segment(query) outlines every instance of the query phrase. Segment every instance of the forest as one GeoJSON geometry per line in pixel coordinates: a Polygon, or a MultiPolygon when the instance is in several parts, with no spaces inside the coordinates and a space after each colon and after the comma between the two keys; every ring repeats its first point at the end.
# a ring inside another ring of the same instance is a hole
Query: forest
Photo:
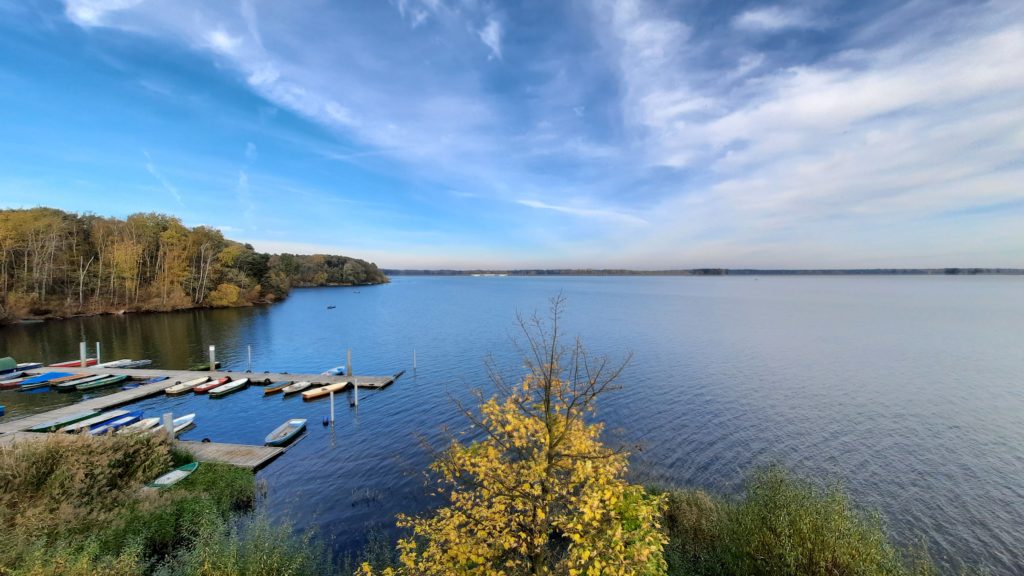
{"type": "Polygon", "coordinates": [[[292,287],[377,284],[389,281],[374,263],[339,255],[270,254],[258,252],[250,245],[226,239],[219,230],[205,226],[187,227],[176,217],[154,213],[134,214],[122,219],[67,212],[51,208],[0,210],[0,321],[131,311],[163,311],[204,307],[231,307],[273,302],[286,297],[292,287]]]}

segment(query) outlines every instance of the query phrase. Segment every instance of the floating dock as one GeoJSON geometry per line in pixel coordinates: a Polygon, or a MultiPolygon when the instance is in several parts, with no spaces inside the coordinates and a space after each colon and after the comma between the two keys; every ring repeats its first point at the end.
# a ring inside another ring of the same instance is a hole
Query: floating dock
{"type": "MultiPolygon", "coordinates": [[[[202,376],[208,376],[212,379],[227,377],[233,379],[248,378],[254,382],[271,381],[308,381],[320,384],[351,382],[361,389],[382,389],[393,383],[401,373],[391,376],[339,376],[319,374],[301,374],[254,372],[208,371],[96,368],[49,368],[41,367],[31,372],[61,371],[76,374],[96,375],[100,374],[129,375],[140,381],[160,376],[166,376],[167,380],[149,384],[141,384],[137,387],[90,399],[42,413],[0,423],[0,444],[9,443],[17,432],[20,438],[30,429],[58,419],[88,410],[104,411],[162,394],[164,389],[177,382],[190,380],[202,376]]],[[[221,445],[206,442],[196,455],[202,461],[198,454],[210,455],[205,457],[215,458],[223,456],[223,460],[209,460],[216,462],[224,462],[257,469],[280,455],[281,448],[268,448],[261,446],[221,445]],[[242,448],[256,450],[243,456],[242,448]],[[214,450],[215,446],[228,446],[222,451],[214,450]],[[230,454],[236,454],[238,464],[229,458],[236,458],[230,454]],[[256,462],[252,467],[245,463],[256,462]]]]}
{"type": "Polygon", "coordinates": [[[177,441],[176,446],[190,452],[197,461],[228,464],[249,469],[255,472],[267,465],[283,453],[286,448],[251,445],[188,441],[177,441]]]}

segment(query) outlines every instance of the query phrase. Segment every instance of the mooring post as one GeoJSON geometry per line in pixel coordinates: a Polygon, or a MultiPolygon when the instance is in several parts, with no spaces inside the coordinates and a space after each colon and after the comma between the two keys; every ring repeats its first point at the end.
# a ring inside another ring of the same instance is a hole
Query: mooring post
{"type": "Polygon", "coordinates": [[[335,407],[334,392],[333,389],[330,393],[330,422],[333,426],[335,419],[335,407]]]}
{"type": "Polygon", "coordinates": [[[358,407],[359,398],[358,397],[358,386],[353,378],[352,382],[353,386],[353,398],[352,407],[358,407]]]}
{"type": "Polygon", "coordinates": [[[167,433],[170,440],[174,439],[173,421],[173,417],[172,413],[168,412],[163,414],[163,426],[167,433]]]}
{"type": "Polygon", "coordinates": [[[416,363],[417,365],[416,358],[416,350],[414,347],[413,354],[413,367],[414,373],[416,370],[416,363]]]}
{"type": "Polygon", "coordinates": [[[97,364],[98,364],[102,363],[101,356],[101,347],[100,342],[97,341],[95,344],[96,348],[96,358],[97,364]]]}
{"type": "Polygon", "coordinates": [[[80,344],[80,367],[84,368],[87,367],[87,345],[85,341],[81,341],[80,344]]]}
{"type": "Polygon", "coordinates": [[[247,345],[248,351],[248,372],[252,372],[252,354],[251,345],[247,345]]]}
{"type": "Polygon", "coordinates": [[[346,360],[346,365],[345,376],[352,376],[351,355],[351,351],[350,347],[347,351],[346,360]]]}
{"type": "Polygon", "coordinates": [[[215,371],[216,367],[215,352],[215,345],[209,345],[209,371],[215,371]]]}

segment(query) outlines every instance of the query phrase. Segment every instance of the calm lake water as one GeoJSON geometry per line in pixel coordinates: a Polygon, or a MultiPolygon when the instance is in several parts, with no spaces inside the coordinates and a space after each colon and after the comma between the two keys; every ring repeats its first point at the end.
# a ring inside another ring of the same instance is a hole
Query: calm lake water
{"type": "MultiPolygon", "coordinates": [[[[246,346],[251,344],[255,370],[315,372],[343,363],[345,349],[351,348],[356,374],[390,374],[406,368],[407,374],[387,390],[361,393],[357,411],[339,401],[336,426],[320,427],[329,410],[327,401],[303,403],[300,398],[263,397],[259,387],[216,401],[205,396],[161,397],[138,403],[149,412],[198,412],[198,426],[184,438],[256,444],[287,417],[310,418],[309,435],[258,475],[268,486],[268,508],[272,516],[319,527],[343,548],[360,545],[367,526],[391,526],[396,511],[416,512],[431,504],[424,491],[423,470],[431,458],[423,445],[443,446],[449,429],[465,428],[451,398],[469,399],[472,387],[488,388],[484,360],[489,353],[513,375],[522,367],[510,339],[516,333],[515,312],[545,311],[548,299],[561,291],[569,298],[564,330],[583,339],[590,350],[617,358],[634,353],[619,390],[605,398],[599,410],[614,438],[636,446],[632,460],[636,480],[738,492],[746,475],[759,464],[780,463],[810,478],[842,481],[861,506],[882,511],[899,542],[927,541],[931,552],[949,567],[960,559],[1000,574],[1024,574],[1024,368],[1024,277],[740,277],[678,278],[566,277],[399,277],[387,286],[295,290],[285,302],[270,307],[92,318],[0,329],[0,352],[25,360],[57,361],[77,357],[79,340],[102,341],[104,358],[152,358],[158,367],[181,368],[203,360],[210,343],[228,368],[246,369],[246,346]]],[[[9,418],[68,399],[55,393],[30,395],[2,391],[9,418]]]]}

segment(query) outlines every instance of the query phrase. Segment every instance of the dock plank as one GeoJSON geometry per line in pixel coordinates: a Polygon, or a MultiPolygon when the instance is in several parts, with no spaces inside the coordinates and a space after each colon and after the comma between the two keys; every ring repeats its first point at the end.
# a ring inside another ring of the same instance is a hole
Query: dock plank
{"type": "Polygon", "coordinates": [[[228,464],[257,471],[284,453],[285,448],[263,446],[232,444],[211,442],[177,441],[176,445],[190,452],[199,462],[211,462],[228,464]]]}

